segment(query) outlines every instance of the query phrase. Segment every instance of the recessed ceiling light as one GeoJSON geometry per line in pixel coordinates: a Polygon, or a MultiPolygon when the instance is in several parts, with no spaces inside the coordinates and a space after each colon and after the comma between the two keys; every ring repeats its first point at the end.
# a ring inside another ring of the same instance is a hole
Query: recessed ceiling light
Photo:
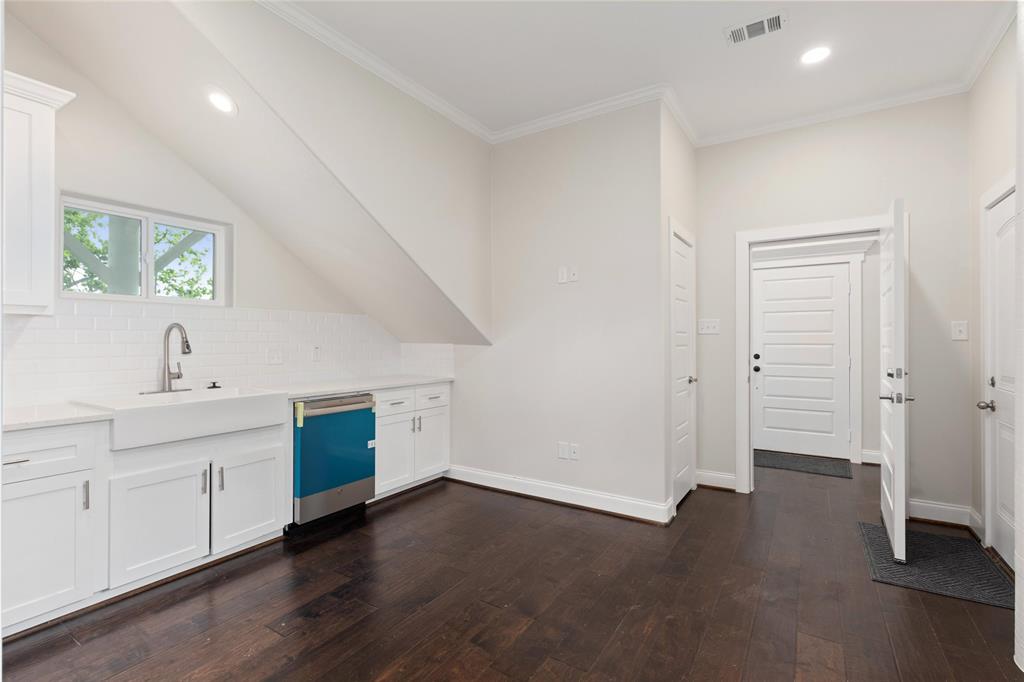
{"type": "Polygon", "coordinates": [[[805,65],[811,65],[819,63],[823,61],[829,57],[831,53],[831,49],[826,46],[819,46],[806,51],[801,57],[801,63],[805,65]]]}
{"type": "Polygon", "coordinates": [[[237,113],[237,108],[235,102],[228,94],[221,90],[217,89],[210,89],[207,96],[209,103],[217,110],[224,114],[233,115],[237,113]]]}

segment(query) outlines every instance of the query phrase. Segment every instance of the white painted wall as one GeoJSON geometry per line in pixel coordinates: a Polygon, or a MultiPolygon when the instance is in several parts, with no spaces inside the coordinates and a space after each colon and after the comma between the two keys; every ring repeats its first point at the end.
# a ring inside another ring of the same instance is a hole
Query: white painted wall
{"type": "Polygon", "coordinates": [[[665,309],[660,193],[661,104],[651,102],[495,146],[493,158],[493,346],[456,348],[456,377],[453,400],[453,465],[542,481],[663,505],[666,498],[665,473],[666,429],[664,402],[666,374],[665,309]],[[577,462],[556,459],[556,441],[578,441],[582,455],[577,462]],[[577,266],[579,282],[561,285],[555,282],[559,264],[577,266]]]}
{"type": "Polygon", "coordinates": [[[911,215],[911,342],[913,392],[918,396],[911,422],[911,497],[962,505],[970,504],[970,457],[973,414],[970,405],[970,354],[968,344],[950,341],[949,320],[970,319],[973,309],[970,260],[963,249],[969,238],[967,183],[967,97],[961,94],[698,150],[698,214],[701,267],[698,272],[699,316],[722,319],[722,335],[700,337],[698,348],[702,388],[700,468],[732,473],[735,468],[734,424],[735,322],[734,242],[738,230],[849,218],[886,212],[892,198],[904,197],[911,215]]]}
{"type": "Polygon", "coordinates": [[[5,17],[5,47],[7,69],[76,92],[76,99],[57,113],[57,184],[62,191],[232,224],[235,254],[234,281],[234,300],[237,305],[252,307],[335,312],[358,312],[358,308],[337,290],[314,274],[285,247],[211,184],[141,126],[8,12],[5,17]]]}
{"type": "Polygon", "coordinates": [[[255,3],[183,3],[177,7],[244,75],[247,80],[337,176],[367,210],[485,335],[490,325],[490,145],[255,3]]]}
{"type": "MultiPolygon", "coordinates": [[[[983,227],[980,223],[980,197],[1015,168],[1016,114],[1015,56],[1016,50],[1016,25],[1011,25],[996,48],[968,96],[969,189],[970,217],[971,290],[974,301],[974,314],[970,321],[973,332],[971,344],[972,379],[968,401],[972,404],[984,398],[984,380],[982,361],[981,311],[982,293],[980,284],[981,236],[983,227]]],[[[975,510],[984,510],[984,455],[982,425],[984,417],[979,411],[972,423],[972,505],[975,510]]]]}

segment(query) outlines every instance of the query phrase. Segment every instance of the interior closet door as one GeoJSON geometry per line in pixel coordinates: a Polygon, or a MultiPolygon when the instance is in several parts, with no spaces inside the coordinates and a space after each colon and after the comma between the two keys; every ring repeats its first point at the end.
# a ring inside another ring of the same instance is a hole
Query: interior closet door
{"type": "Polygon", "coordinates": [[[756,449],[850,459],[850,267],[848,263],[756,268],[752,275],[751,373],[752,447],[756,449]]]}
{"type": "Polygon", "coordinates": [[[696,354],[695,339],[696,319],[695,288],[696,280],[694,243],[692,238],[673,232],[671,239],[671,411],[672,427],[671,460],[674,501],[678,504],[689,491],[696,487],[695,471],[696,467],[696,354]]]}

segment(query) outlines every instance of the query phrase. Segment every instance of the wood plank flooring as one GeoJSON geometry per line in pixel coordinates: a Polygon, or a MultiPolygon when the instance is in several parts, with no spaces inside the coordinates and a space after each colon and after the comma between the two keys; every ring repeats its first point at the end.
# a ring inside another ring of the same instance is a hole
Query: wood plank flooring
{"type": "MultiPolygon", "coordinates": [[[[750,496],[700,488],[685,500],[673,525],[662,528],[444,481],[370,508],[364,516],[321,526],[314,533],[263,549],[8,644],[3,649],[4,676],[11,680],[331,679],[336,680],[918,680],[1024,680],[1012,661],[1013,612],[871,582],[856,520],[878,521],[878,468],[854,465],[853,480],[757,468],[757,492],[750,496]]],[[[962,532],[927,525],[931,532],[962,532]]]]}

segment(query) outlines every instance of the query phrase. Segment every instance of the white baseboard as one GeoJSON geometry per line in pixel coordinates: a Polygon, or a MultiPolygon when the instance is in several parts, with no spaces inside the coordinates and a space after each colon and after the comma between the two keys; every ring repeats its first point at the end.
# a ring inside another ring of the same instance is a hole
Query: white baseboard
{"type": "Polygon", "coordinates": [[[910,498],[908,508],[909,516],[916,518],[956,524],[964,526],[971,526],[973,510],[968,506],[958,505],[910,498]]]}
{"type": "Polygon", "coordinates": [[[881,454],[879,450],[862,449],[861,463],[866,464],[881,464],[881,454]]]}
{"type": "Polygon", "coordinates": [[[488,487],[631,517],[665,524],[675,515],[675,506],[671,499],[659,503],[587,489],[462,466],[452,465],[445,475],[449,478],[488,487]]]}
{"type": "Polygon", "coordinates": [[[736,475],[732,474],[714,471],[696,469],[696,481],[698,485],[702,485],[736,490],[736,475]]]}
{"type": "Polygon", "coordinates": [[[980,513],[971,507],[970,514],[970,527],[984,545],[985,545],[985,535],[984,520],[980,513]]]}

